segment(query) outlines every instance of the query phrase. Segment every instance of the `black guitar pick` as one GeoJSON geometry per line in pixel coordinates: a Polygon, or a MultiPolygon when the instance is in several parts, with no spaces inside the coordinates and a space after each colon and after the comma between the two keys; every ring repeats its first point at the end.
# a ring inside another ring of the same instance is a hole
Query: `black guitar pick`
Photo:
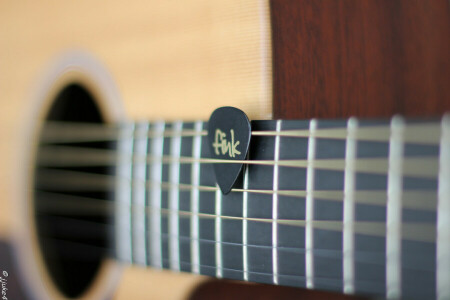
{"type": "MultiPolygon", "coordinates": [[[[211,157],[217,159],[232,161],[242,161],[246,159],[251,137],[251,127],[249,119],[244,112],[236,108],[230,107],[223,107],[215,110],[210,117],[208,127],[208,135],[211,157]]],[[[217,182],[223,194],[228,194],[231,190],[243,168],[243,163],[213,163],[215,173],[217,182]]]]}

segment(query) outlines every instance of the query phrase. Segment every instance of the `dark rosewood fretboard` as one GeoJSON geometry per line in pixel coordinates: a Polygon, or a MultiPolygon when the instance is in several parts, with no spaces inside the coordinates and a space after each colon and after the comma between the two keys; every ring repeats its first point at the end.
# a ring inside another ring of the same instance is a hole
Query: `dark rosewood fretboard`
{"type": "MultiPolygon", "coordinates": [[[[105,182],[115,190],[115,253],[124,262],[226,278],[273,284],[373,295],[390,298],[444,299],[450,296],[450,120],[447,116],[441,121],[407,121],[398,116],[386,121],[361,120],[253,121],[249,157],[241,177],[230,194],[222,195],[216,184],[212,164],[225,162],[210,158],[208,142],[206,135],[207,124],[203,122],[185,123],[133,123],[121,125],[118,130],[117,152],[109,151],[96,159],[116,163],[116,176],[105,176],[105,182]]],[[[64,164],[81,164],[74,147],[48,145],[42,156],[42,165],[58,164],[58,157],[64,157],[64,164]]],[[[92,152],[85,164],[96,164],[92,152]]],[[[115,135],[104,133],[108,139],[115,135]]]]}

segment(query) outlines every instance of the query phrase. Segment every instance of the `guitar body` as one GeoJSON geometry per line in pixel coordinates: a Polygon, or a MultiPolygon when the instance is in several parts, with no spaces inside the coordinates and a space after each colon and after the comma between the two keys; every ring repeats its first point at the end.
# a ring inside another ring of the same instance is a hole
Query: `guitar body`
{"type": "MultiPolygon", "coordinates": [[[[252,119],[299,118],[389,117],[396,114],[419,117],[440,116],[450,109],[450,3],[446,0],[424,1],[252,1],[208,1],[194,0],[188,5],[167,4],[160,1],[136,1],[132,3],[96,1],[70,3],[32,2],[26,4],[4,0],[0,12],[0,88],[2,92],[0,116],[0,191],[0,272],[6,271],[8,275],[7,295],[10,299],[60,297],[45,268],[37,244],[32,210],[31,187],[38,132],[58,92],[69,83],[78,83],[86,87],[93,96],[104,122],[110,123],[127,120],[206,120],[215,108],[226,105],[240,107],[252,119]]],[[[298,289],[233,283],[211,280],[206,277],[129,267],[124,268],[111,261],[104,261],[101,265],[86,298],[145,299],[180,299],[192,295],[196,298],[244,296],[257,294],[261,297],[346,298],[346,296],[298,289]]]]}

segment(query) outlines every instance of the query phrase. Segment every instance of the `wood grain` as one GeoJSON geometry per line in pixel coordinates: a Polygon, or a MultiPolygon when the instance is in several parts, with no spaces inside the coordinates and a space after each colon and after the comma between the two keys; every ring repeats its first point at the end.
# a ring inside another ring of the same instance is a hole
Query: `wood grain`
{"type": "MultiPolygon", "coordinates": [[[[365,117],[389,117],[395,114],[420,117],[439,116],[450,109],[450,9],[448,0],[351,0],[270,0],[271,9],[273,64],[273,117],[285,119],[310,118],[344,118],[352,116],[365,117]]],[[[306,299],[353,299],[352,297],[305,290],[301,290],[292,295],[306,299]]],[[[266,295],[287,292],[268,289],[266,295]]]]}
{"type": "Polygon", "coordinates": [[[207,281],[198,286],[192,293],[189,298],[189,300],[202,300],[213,299],[217,300],[236,299],[257,299],[261,300],[284,299],[318,300],[325,300],[329,299],[338,300],[362,300],[368,298],[362,297],[349,297],[349,296],[332,292],[318,291],[313,291],[297,288],[248,283],[223,280],[219,281],[214,280],[212,281],[207,281]]]}
{"type": "MultiPolygon", "coordinates": [[[[35,117],[42,108],[32,101],[47,72],[62,54],[76,50],[89,54],[102,63],[114,79],[123,101],[124,115],[133,120],[144,119],[184,120],[207,119],[212,111],[219,106],[232,105],[245,110],[254,119],[270,118],[271,112],[271,49],[268,4],[268,0],[230,0],[152,1],[142,0],[126,1],[84,0],[75,2],[35,1],[18,1],[2,0],[0,4],[0,137],[0,191],[0,236],[9,238],[24,239],[18,232],[27,230],[19,204],[25,202],[22,195],[25,187],[19,184],[29,175],[20,172],[26,168],[22,152],[31,150],[24,147],[24,131],[29,132],[36,124],[30,123],[30,116],[35,117]]],[[[182,298],[205,277],[182,275],[167,275],[126,268],[117,290],[117,299],[145,299],[151,298],[170,299],[182,298]]],[[[36,285],[44,286],[42,276],[32,279],[36,285]]],[[[36,294],[36,298],[48,298],[36,294]]]]}
{"type": "Polygon", "coordinates": [[[271,5],[272,35],[273,43],[273,110],[275,118],[338,118],[354,116],[363,117],[388,117],[398,113],[408,116],[436,116],[450,110],[450,9],[448,0],[372,0],[350,1],[320,0],[316,1],[300,0],[272,0],[271,5]]]}

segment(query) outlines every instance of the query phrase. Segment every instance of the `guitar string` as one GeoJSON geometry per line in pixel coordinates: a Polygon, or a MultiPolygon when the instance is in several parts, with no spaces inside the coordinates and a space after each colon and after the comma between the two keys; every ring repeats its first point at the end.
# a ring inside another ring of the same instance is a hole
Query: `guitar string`
{"type": "MultiPolygon", "coordinates": [[[[114,224],[98,223],[91,221],[58,216],[53,216],[49,219],[53,219],[56,224],[62,226],[55,226],[57,229],[57,235],[53,229],[40,230],[40,236],[46,239],[65,240],[60,228],[77,228],[75,237],[73,232],[67,233],[67,237],[84,238],[88,239],[98,237],[98,235],[105,235],[108,230],[114,230],[114,224]],[[72,227],[63,226],[61,223],[70,223],[72,227]],[[46,236],[51,233],[53,237],[46,236]],[[87,229],[80,231],[80,228],[87,229]],[[102,231],[98,233],[100,227],[102,231]]],[[[148,237],[156,235],[166,239],[175,238],[181,241],[188,242],[196,241],[204,243],[217,244],[241,248],[245,246],[254,249],[271,249],[276,248],[278,252],[289,253],[305,254],[307,250],[305,248],[297,247],[279,246],[275,247],[271,245],[260,245],[248,243],[242,243],[222,241],[218,241],[210,239],[200,238],[193,238],[188,236],[178,235],[173,235],[169,233],[159,232],[147,232],[148,237]]],[[[377,252],[373,251],[356,250],[354,254],[354,261],[362,263],[368,263],[374,265],[384,265],[386,260],[384,251],[377,252]]],[[[314,257],[315,256],[339,260],[343,260],[343,254],[342,249],[329,249],[313,248],[314,257]]],[[[422,267],[405,265],[404,270],[430,271],[434,271],[434,269],[422,267]]],[[[403,260],[415,259],[415,256],[407,253],[403,255],[403,260]]],[[[92,245],[98,247],[106,251],[114,252],[114,248],[92,245]]],[[[80,244],[93,245],[88,242],[72,241],[71,242],[80,244]]],[[[130,228],[130,232],[136,233],[136,231],[130,228]]],[[[138,234],[143,232],[138,232],[138,234]]]]}
{"type": "MultiPolygon", "coordinates": [[[[57,142],[68,142],[72,143],[96,141],[114,141],[118,140],[118,133],[125,124],[110,125],[74,124],[68,124],[55,122],[47,123],[42,132],[41,141],[46,143],[57,142]]],[[[425,122],[420,124],[409,124],[405,129],[404,138],[406,143],[439,144],[440,138],[440,129],[439,122],[425,122]]],[[[388,124],[384,125],[379,125],[363,127],[359,128],[354,139],[359,140],[371,141],[389,142],[390,128],[388,124]]],[[[291,129],[293,130],[269,131],[252,131],[252,136],[306,138],[312,134],[306,129],[291,129]]],[[[176,134],[182,137],[191,137],[200,135],[197,131],[189,129],[184,129],[175,133],[172,129],[167,129],[161,134],[155,134],[151,129],[149,133],[141,133],[139,131],[130,137],[172,137],[176,134]]],[[[347,128],[344,126],[336,128],[318,128],[314,135],[317,138],[341,139],[346,140],[347,128]]],[[[200,136],[206,136],[208,131],[202,130],[200,136]]]]}
{"type": "MultiPolygon", "coordinates": [[[[156,162],[161,162],[165,164],[177,163],[184,164],[235,164],[258,165],[272,166],[277,165],[281,167],[300,168],[307,168],[311,162],[306,159],[288,160],[247,160],[234,160],[203,158],[197,159],[197,158],[181,156],[176,158],[169,156],[135,155],[129,154],[119,156],[110,150],[88,150],[62,146],[44,147],[42,152],[38,156],[37,162],[39,166],[46,167],[77,167],[100,166],[113,166],[122,159],[128,161],[133,160],[135,164],[144,162],[148,164],[156,162]]],[[[432,178],[437,177],[439,166],[438,157],[417,156],[404,158],[405,164],[403,170],[404,176],[432,178]]],[[[371,174],[387,174],[388,168],[388,158],[356,158],[355,171],[371,174]]],[[[345,162],[345,157],[341,159],[313,159],[314,169],[340,171],[344,171],[346,167],[345,162]]]]}
{"type": "MultiPolygon", "coordinates": [[[[118,177],[113,175],[95,174],[76,171],[58,170],[42,170],[37,173],[37,185],[40,189],[51,188],[60,191],[78,191],[82,192],[93,191],[100,191],[103,189],[108,189],[113,190],[117,181],[114,180],[118,177]]],[[[414,209],[432,211],[436,209],[437,203],[437,192],[424,190],[405,190],[403,195],[404,207],[414,209]]],[[[194,188],[204,192],[214,192],[219,189],[216,185],[212,186],[203,185],[195,186],[191,184],[175,183],[162,181],[158,182],[150,180],[133,180],[132,185],[145,185],[149,188],[157,187],[166,190],[174,187],[182,191],[190,191],[194,188]]],[[[387,191],[381,190],[357,190],[354,197],[356,203],[367,204],[381,206],[386,206],[387,202],[387,191]]],[[[300,198],[306,197],[308,193],[306,190],[276,190],[278,191],[259,189],[255,189],[233,188],[231,192],[238,193],[248,192],[254,194],[265,194],[270,195],[277,194],[281,196],[300,198]]],[[[344,190],[314,190],[312,192],[315,198],[326,200],[343,202],[344,197],[344,190]]],[[[283,197],[279,200],[283,201],[283,197]]]]}
{"type": "MultiPolygon", "coordinates": [[[[83,147],[63,146],[43,146],[37,161],[42,164],[61,166],[73,166],[113,164],[117,162],[118,156],[116,150],[96,149],[83,147]]],[[[120,155],[120,159],[125,159],[129,160],[131,156],[137,162],[145,161],[149,163],[162,160],[165,163],[177,162],[184,163],[204,163],[213,164],[217,163],[224,164],[245,164],[272,165],[276,163],[272,160],[233,160],[221,159],[182,157],[175,159],[170,156],[165,156],[159,157],[150,155],[146,156],[131,154],[120,155]]],[[[429,170],[428,173],[436,166],[437,158],[418,156],[419,158],[410,159],[412,164],[411,170],[406,170],[413,175],[435,175],[435,174],[420,173],[424,168],[429,170]]],[[[370,172],[377,169],[377,173],[387,171],[387,158],[367,158],[363,159],[359,158],[358,162],[370,164],[360,171],[370,172]],[[382,167],[380,170],[380,163],[382,167]]],[[[317,161],[318,168],[335,170],[336,169],[340,170],[345,168],[344,159],[322,159],[317,161]]],[[[307,160],[280,160],[281,166],[294,167],[307,167],[307,160]]]]}
{"type": "MultiPolygon", "coordinates": [[[[53,199],[49,198],[39,200],[37,211],[49,211],[72,214],[78,209],[88,209],[92,214],[94,210],[113,212],[114,204],[112,201],[97,199],[96,205],[81,205],[80,201],[86,201],[93,198],[86,198],[75,196],[57,195],[53,193],[39,192],[42,195],[53,195],[53,199]],[[63,205],[65,210],[56,210],[59,205],[63,205]],[[68,210],[69,201],[72,201],[72,206],[68,210]],[[63,201],[59,200],[66,199],[63,201]]],[[[130,207],[141,207],[145,209],[145,213],[149,214],[153,211],[157,211],[164,215],[175,214],[179,217],[190,217],[194,216],[205,219],[210,219],[221,218],[222,220],[241,221],[267,223],[271,223],[276,222],[280,225],[284,225],[298,227],[305,227],[306,220],[300,219],[280,219],[249,217],[243,217],[223,215],[219,215],[208,213],[193,213],[189,211],[176,210],[135,204],[129,204],[130,207]]],[[[416,222],[412,223],[403,223],[402,230],[402,237],[406,240],[425,242],[434,242],[436,234],[435,224],[427,222],[416,222]]],[[[386,226],[385,222],[379,221],[355,221],[355,233],[373,236],[385,237],[386,233],[386,226]]],[[[313,220],[312,223],[315,229],[318,229],[343,232],[343,220],[313,220]]]]}

